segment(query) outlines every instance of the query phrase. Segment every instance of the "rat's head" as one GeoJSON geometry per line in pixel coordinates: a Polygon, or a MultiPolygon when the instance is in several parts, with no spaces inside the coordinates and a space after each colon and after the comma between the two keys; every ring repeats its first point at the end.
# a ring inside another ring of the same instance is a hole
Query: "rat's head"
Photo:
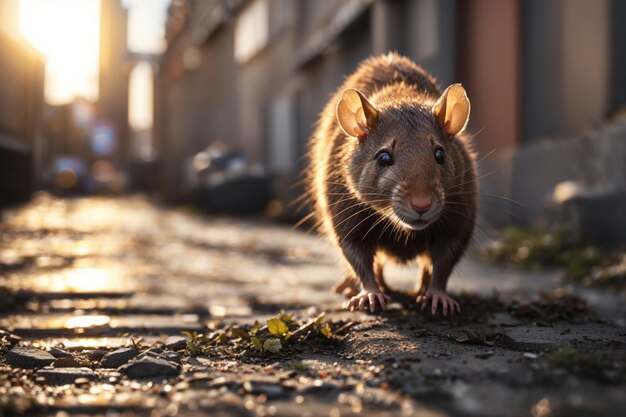
{"type": "Polygon", "coordinates": [[[460,84],[454,84],[446,89],[436,102],[424,105],[399,98],[389,105],[381,105],[379,109],[371,103],[357,90],[351,89],[345,91],[337,106],[337,118],[341,127],[350,138],[344,156],[348,186],[359,198],[399,225],[412,230],[422,230],[435,221],[442,213],[447,191],[458,179],[459,174],[455,168],[453,154],[456,148],[452,142],[464,129],[469,118],[470,104],[465,91],[460,84]]]}

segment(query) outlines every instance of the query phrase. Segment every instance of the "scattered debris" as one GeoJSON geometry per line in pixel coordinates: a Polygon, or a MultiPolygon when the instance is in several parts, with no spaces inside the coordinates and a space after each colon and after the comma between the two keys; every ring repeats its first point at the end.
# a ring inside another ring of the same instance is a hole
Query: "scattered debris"
{"type": "Polygon", "coordinates": [[[461,343],[466,343],[480,345],[485,345],[486,341],[484,336],[479,334],[468,328],[463,328],[464,334],[456,338],[456,342],[461,343]]]}
{"type": "Polygon", "coordinates": [[[602,365],[599,359],[593,355],[588,353],[582,352],[570,347],[567,347],[551,353],[547,356],[547,361],[548,365],[554,368],[560,368],[565,369],[572,373],[596,377],[601,376],[602,365]]]}
{"type": "Polygon", "coordinates": [[[0,329],[0,342],[2,342],[12,346],[18,343],[22,340],[22,338],[16,335],[4,330],[0,329]]]}
{"type": "MultiPolygon", "coordinates": [[[[258,352],[266,355],[277,354],[287,348],[295,348],[304,343],[312,343],[317,338],[327,339],[332,343],[342,339],[338,336],[333,335],[332,327],[325,319],[325,312],[305,320],[299,320],[282,311],[278,316],[268,319],[264,327],[257,321],[253,325],[241,326],[228,325],[216,327],[210,335],[199,334],[195,332],[183,332],[187,338],[187,353],[191,356],[202,355],[212,348],[218,348],[225,350],[244,352],[258,352]]],[[[342,327],[346,323],[338,322],[338,326],[342,327]]]]}
{"type": "Polygon", "coordinates": [[[551,293],[545,292],[540,292],[538,299],[519,303],[514,303],[511,308],[511,314],[518,319],[526,319],[539,320],[543,322],[551,322],[559,320],[572,321],[589,321],[593,322],[599,320],[596,314],[590,310],[588,304],[581,298],[560,290],[551,293]]]}
{"type": "Polygon", "coordinates": [[[564,227],[556,227],[552,231],[528,230],[512,226],[504,229],[501,240],[489,246],[482,248],[479,252],[483,259],[506,264],[512,264],[527,269],[556,268],[563,268],[565,278],[587,285],[602,287],[618,293],[626,292],[626,252],[617,250],[612,251],[595,246],[589,245],[577,238],[572,231],[564,227]]]}

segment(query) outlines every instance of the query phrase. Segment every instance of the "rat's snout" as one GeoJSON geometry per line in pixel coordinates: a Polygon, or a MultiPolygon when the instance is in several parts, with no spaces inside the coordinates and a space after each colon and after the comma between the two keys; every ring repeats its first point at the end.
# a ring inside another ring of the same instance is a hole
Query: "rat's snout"
{"type": "Polygon", "coordinates": [[[410,202],[413,209],[420,215],[426,213],[432,205],[432,196],[426,195],[419,195],[410,197],[410,202]]]}

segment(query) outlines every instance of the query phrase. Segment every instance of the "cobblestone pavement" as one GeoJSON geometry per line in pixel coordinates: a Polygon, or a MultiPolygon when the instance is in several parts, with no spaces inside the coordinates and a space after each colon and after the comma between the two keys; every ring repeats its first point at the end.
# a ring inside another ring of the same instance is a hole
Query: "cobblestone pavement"
{"type": "MultiPolygon", "coordinates": [[[[418,310],[411,299],[399,295],[389,311],[379,316],[342,311],[342,298],[328,291],[343,275],[336,254],[321,238],[263,222],[201,216],[185,209],[162,209],[141,197],[58,199],[42,194],[26,207],[4,212],[0,234],[0,337],[2,341],[0,360],[0,415],[38,412],[43,414],[132,413],[143,415],[312,415],[537,416],[616,415],[626,408],[624,366],[626,333],[624,300],[594,291],[564,287],[556,273],[523,274],[466,259],[452,279],[451,288],[461,301],[463,313],[452,318],[433,317],[418,310]]],[[[386,273],[392,285],[409,290],[414,284],[415,269],[390,268],[386,273]]]]}

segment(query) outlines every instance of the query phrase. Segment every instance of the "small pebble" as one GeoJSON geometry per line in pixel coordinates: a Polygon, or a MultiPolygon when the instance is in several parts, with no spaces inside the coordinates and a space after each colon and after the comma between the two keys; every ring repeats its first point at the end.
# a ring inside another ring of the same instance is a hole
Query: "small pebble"
{"type": "Polygon", "coordinates": [[[107,353],[105,350],[97,349],[91,349],[89,350],[83,350],[83,354],[89,358],[90,360],[97,361],[101,360],[106,354],[107,353]]]}
{"type": "Polygon", "coordinates": [[[181,336],[171,336],[166,339],[166,348],[175,351],[185,349],[187,345],[187,341],[185,337],[181,336]]]}
{"type": "Polygon", "coordinates": [[[101,366],[105,368],[116,368],[127,363],[132,359],[138,356],[138,351],[134,348],[121,348],[114,351],[108,353],[102,358],[101,362],[101,366]]]}
{"type": "Polygon", "coordinates": [[[52,365],[55,368],[74,368],[82,366],[73,358],[71,357],[60,357],[53,362],[52,365]]]}
{"type": "Polygon", "coordinates": [[[56,358],[63,358],[72,357],[72,354],[62,349],[58,348],[51,348],[49,351],[50,354],[56,358]]]}

